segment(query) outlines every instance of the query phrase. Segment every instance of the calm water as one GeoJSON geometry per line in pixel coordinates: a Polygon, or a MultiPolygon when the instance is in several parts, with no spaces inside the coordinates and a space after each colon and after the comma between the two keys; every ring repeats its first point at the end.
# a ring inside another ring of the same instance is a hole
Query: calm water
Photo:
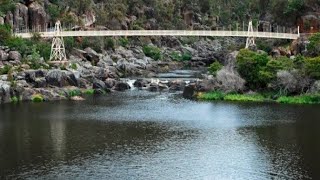
{"type": "Polygon", "coordinates": [[[320,179],[320,106],[296,106],[265,104],[231,103],[221,102],[214,103],[186,101],[176,95],[160,94],[151,94],[144,92],[133,91],[104,97],[93,98],[83,102],[57,102],[36,104],[0,105],[0,179],[152,179],[273,179],[320,179]]]}

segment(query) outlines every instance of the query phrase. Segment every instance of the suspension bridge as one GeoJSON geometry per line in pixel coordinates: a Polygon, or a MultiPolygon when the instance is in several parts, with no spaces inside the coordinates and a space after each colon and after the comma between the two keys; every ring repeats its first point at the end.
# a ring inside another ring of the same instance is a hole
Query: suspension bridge
{"type": "MultiPolygon", "coordinates": [[[[235,30],[237,31],[227,30],[213,30],[209,31],[203,30],[101,30],[79,31],[63,31],[61,25],[60,20],[55,25],[54,31],[38,32],[41,37],[46,38],[53,38],[52,45],[50,60],[65,61],[66,57],[64,44],[63,37],[107,37],[105,36],[114,37],[120,37],[143,36],[184,36],[207,37],[242,37],[247,38],[246,45],[246,49],[255,44],[255,38],[284,39],[294,40],[300,38],[299,26],[296,33],[274,32],[266,32],[254,31],[252,21],[249,22],[248,31],[241,30],[243,31],[235,30]]],[[[16,36],[23,38],[31,38],[33,35],[33,33],[25,32],[23,33],[15,33],[16,36]]]]}

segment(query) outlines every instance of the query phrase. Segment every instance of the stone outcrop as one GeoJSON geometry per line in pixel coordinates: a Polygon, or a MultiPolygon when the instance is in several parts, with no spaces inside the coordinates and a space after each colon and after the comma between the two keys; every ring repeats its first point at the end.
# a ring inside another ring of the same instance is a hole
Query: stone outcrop
{"type": "Polygon", "coordinates": [[[47,25],[46,26],[48,17],[44,8],[44,7],[37,2],[34,2],[30,4],[28,8],[29,20],[29,27],[32,29],[36,29],[45,30],[47,25]]]}

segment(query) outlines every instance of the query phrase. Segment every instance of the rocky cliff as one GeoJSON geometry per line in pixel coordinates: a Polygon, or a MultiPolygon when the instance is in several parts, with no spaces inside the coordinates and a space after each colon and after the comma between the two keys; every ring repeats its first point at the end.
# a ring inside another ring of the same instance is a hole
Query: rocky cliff
{"type": "Polygon", "coordinates": [[[80,25],[85,27],[94,26],[101,28],[114,29],[216,29],[223,26],[230,28],[235,28],[238,23],[246,22],[250,19],[260,22],[260,28],[270,30],[270,24],[274,29],[278,26],[295,27],[300,25],[303,32],[310,32],[318,31],[320,23],[319,2],[315,0],[294,0],[290,1],[284,0],[257,0],[235,1],[192,0],[182,0],[176,1],[170,0],[166,1],[158,0],[151,0],[146,2],[141,0],[126,1],[124,0],[114,0],[108,1],[100,0],[58,1],[44,0],[40,1],[32,0],[17,1],[7,0],[1,3],[14,3],[14,8],[3,9],[1,14],[1,7],[0,10],[0,24],[5,23],[9,24],[15,29],[41,29],[52,26],[58,18],[66,25],[80,25]]]}

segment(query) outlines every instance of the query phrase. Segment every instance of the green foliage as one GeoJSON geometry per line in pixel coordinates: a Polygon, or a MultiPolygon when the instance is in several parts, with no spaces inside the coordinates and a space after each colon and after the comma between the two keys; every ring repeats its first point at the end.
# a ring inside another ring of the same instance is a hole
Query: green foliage
{"type": "Polygon", "coordinates": [[[236,63],[239,74],[246,80],[248,86],[253,89],[260,88],[264,88],[270,80],[269,73],[266,73],[265,70],[266,66],[270,59],[269,58],[267,54],[261,54],[251,51],[247,49],[241,49],[237,57],[237,63],[236,63]]]}
{"type": "Polygon", "coordinates": [[[77,47],[77,45],[74,39],[74,37],[66,37],[64,38],[65,48],[67,53],[70,53],[74,47],[77,47]]]}
{"type": "Polygon", "coordinates": [[[190,61],[192,59],[192,55],[189,53],[185,53],[181,54],[180,52],[174,51],[172,52],[171,52],[170,56],[172,60],[177,61],[190,61]]]}
{"type": "Polygon", "coordinates": [[[265,41],[261,40],[257,40],[256,45],[257,43],[257,48],[266,52],[269,54],[272,50],[272,45],[269,44],[265,41]]]}
{"type": "Polygon", "coordinates": [[[11,66],[7,65],[6,65],[1,68],[0,69],[0,75],[7,74],[9,73],[12,68],[11,66]]]}
{"type": "Polygon", "coordinates": [[[70,68],[74,70],[77,70],[78,68],[76,63],[71,63],[70,68]]]}
{"type": "Polygon", "coordinates": [[[296,15],[301,11],[304,6],[304,0],[289,0],[288,3],[288,4],[285,10],[284,9],[284,14],[289,16],[296,15]]]}
{"type": "Polygon", "coordinates": [[[266,101],[266,98],[263,96],[258,94],[256,95],[237,94],[229,94],[224,97],[224,100],[229,101],[234,101],[251,102],[262,102],[266,101]]]}
{"type": "Polygon", "coordinates": [[[20,100],[21,99],[16,96],[12,96],[14,97],[11,97],[11,103],[15,103],[14,104],[19,102],[20,100]]]}
{"type": "Polygon", "coordinates": [[[317,57],[313,58],[306,58],[305,61],[305,68],[307,75],[308,75],[312,78],[319,80],[320,78],[320,57],[317,57]]]}
{"type": "Polygon", "coordinates": [[[53,22],[56,22],[60,16],[61,13],[60,12],[59,6],[58,6],[54,4],[49,4],[47,9],[48,13],[50,16],[53,22]]]}
{"type": "Polygon", "coordinates": [[[11,29],[9,25],[0,25],[0,44],[5,44],[6,41],[11,38],[11,29]]]}
{"type": "Polygon", "coordinates": [[[219,91],[212,91],[214,92],[205,93],[201,93],[198,95],[198,99],[205,100],[223,100],[225,96],[225,94],[219,91]]]}
{"type": "Polygon", "coordinates": [[[78,96],[82,95],[82,93],[79,89],[76,89],[68,91],[68,97],[71,97],[78,96]]]}
{"type": "Polygon", "coordinates": [[[105,44],[104,45],[106,49],[115,49],[115,43],[113,38],[106,38],[105,40],[105,44]]]}
{"type": "Polygon", "coordinates": [[[208,69],[209,73],[215,76],[216,76],[217,72],[222,69],[223,66],[217,61],[213,62],[215,63],[212,63],[208,69]]]}
{"type": "Polygon", "coordinates": [[[318,94],[316,95],[303,95],[291,97],[283,96],[278,98],[277,101],[278,103],[289,104],[320,104],[320,95],[318,94]]]}
{"type": "Polygon", "coordinates": [[[310,37],[309,38],[310,43],[309,43],[307,47],[308,51],[309,54],[310,52],[310,55],[315,56],[316,56],[320,55],[320,33],[315,33],[317,34],[314,34],[310,37]]]}
{"type": "Polygon", "coordinates": [[[214,91],[212,92],[200,94],[198,95],[198,99],[205,100],[214,101],[218,100],[233,101],[251,102],[263,102],[269,100],[263,96],[264,95],[256,94],[252,95],[244,94],[236,94],[230,93],[232,94],[226,94],[219,91],[214,91]]]}
{"type": "Polygon", "coordinates": [[[95,91],[94,89],[87,89],[89,90],[85,90],[83,93],[87,95],[93,95],[95,91]]]}
{"type": "Polygon", "coordinates": [[[12,0],[1,0],[0,3],[0,16],[1,16],[3,15],[9,11],[13,11],[15,8],[15,4],[13,3],[16,3],[12,0]]]}
{"type": "Polygon", "coordinates": [[[33,94],[31,101],[32,99],[32,102],[38,103],[39,102],[43,102],[44,100],[43,96],[40,94],[35,94],[34,96],[33,94]]]}
{"type": "Polygon", "coordinates": [[[161,51],[160,49],[154,46],[147,45],[149,46],[144,46],[143,49],[144,54],[149,57],[150,57],[155,60],[156,60],[156,61],[161,59],[162,58],[161,51]]]}
{"type": "Polygon", "coordinates": [[[41,65],[40,61],[41,57],[39,53],[36,48],[36,46],[34,46],[32,47],[32,51],[31,56],[30,54],[27,58],[27,62],[33,70],[34,69],[38,69],[42,66],[41,65]]]}
{"type": "Polygon", "coordinates": [[[127,38],[119,38],[119,42],[120,46],[125,47],[127,47],[129,44],[129,39],[127,38]]]}
{"type": "Polygon", "coordinates": [[[183,53],[182,56],[182,61],[189,61],[193,58],[192,57],[191,53],[183,53]]]}

